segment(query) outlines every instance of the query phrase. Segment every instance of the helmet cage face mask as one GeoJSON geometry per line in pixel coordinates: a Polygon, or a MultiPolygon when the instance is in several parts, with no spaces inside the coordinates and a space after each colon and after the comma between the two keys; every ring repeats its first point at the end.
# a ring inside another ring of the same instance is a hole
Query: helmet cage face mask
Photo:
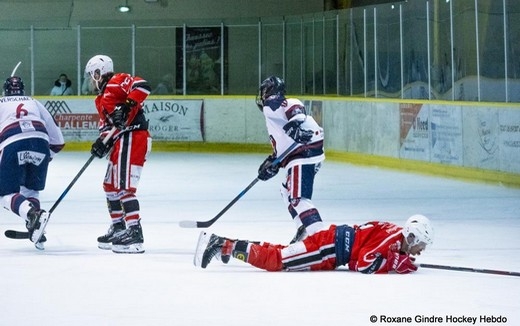
{"type": "Polygon", "coordinates": [[[21,78],[17,76],[14,76],[7,78],[4,84],[3,88],[4,96],[23,96],[24,94],[24,84],[21,78]]]}
{"type": "Polygon", "coordinates": [[[433,243],[434,231],[428,218],[422,215],[412,215],[406,222],[402,232],[409,246],[415,246],[421,244],[424,249],[427,245],[431,245],[433,243]],[[412,233],[413,237],[409,237],[412,233]],[[410,238],[414,238],[410,242],[410,238]]]}
{"type": "Polygon", "coordinates": [[[416,246],[418,250],[422,250],[421,251],[426,249],[427,245],[424,241],[420,241],[413,246],[416,246]]]}
{"type": "Polygon", "coordinates": [[[86,65],[85,71],[95,83],[95,86],[100,90],[100,83],[102,80],[103,75],[113,72],[113,62],[111,58],[105,55],[96,55],[89,60],[86,65]]]}
{"type": "Polygon", "coordinates": [[[409,248],[408,250],[413,247],[417,250],[425,250],[428,244],[424,241],[421,240],[417,237],[416,237],[414,233],[410,232],[405,238],[405,242],[407,243],[409,248]]]}
{"type": "Polygon", "coordinates": [[[272,97],[277,96],[281,96],[285,95],[285,82],[279,77],[274,76],[270,76],[262,82],[260,86],[259,91],[256,97],[256,103],[258,107],[262,110],[265,105],[265,101],[272,97]]]}

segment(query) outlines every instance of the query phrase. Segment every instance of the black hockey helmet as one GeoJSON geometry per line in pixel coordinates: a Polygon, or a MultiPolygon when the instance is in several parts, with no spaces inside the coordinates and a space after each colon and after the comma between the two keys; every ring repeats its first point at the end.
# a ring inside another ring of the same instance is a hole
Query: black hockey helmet
{"type": "Polygon", "coordinates": [[[24,95],[24,84],[21,78],[17,76],[12,76],[8,78],[7,78],[3,85],[4,96],[20,96],[24,95]]]}
{"type": "Polygon", "coordinates": [[[285,83],[283,79],[279,77],[275,76],[270,76],[261,83],[258,94],[256,98],[256,103],[258,107],[262,110],[266,100],[273,96],[279,96],[284,97],[286,91],[285,87],[285,83]]]}

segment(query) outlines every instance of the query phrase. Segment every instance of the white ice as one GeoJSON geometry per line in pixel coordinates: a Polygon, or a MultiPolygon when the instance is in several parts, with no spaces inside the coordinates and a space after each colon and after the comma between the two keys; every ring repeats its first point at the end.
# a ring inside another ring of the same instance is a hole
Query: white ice
{"type": "MultiPolygon", "coordinates": [[[[520,325],[520,277],[422,268],[410,275],[364,275],[343,269],[329,272],[265,272],[233,259],[227,266],[215,260],[204,270],[192,265],[194,249],[200,229],[181,229],[177,223],[182,220],[207,220],[216,215],[256,177],[257,168],[266,155],[260,154],[151,153],[143,172],[138,194],[140,200],[146,252],[141,255],[123,255],[97,249],[96,240],[110,226],[101,184],[107,160],[97,158],[87,169],[54,212],[48,224],[46,249],[38,252],[28,240],[13,240],[0,236],[0,325],[282,325],[452,325],[455,317],[477,317],[476,325],[492,325],[479,320],[481,316],[508,318],[506,325],[520,325]],[[389,317],[405,317],[413,319],[411,323],[380,321],[383,315],[389,317]],[[420,316],[442,318],[443,322],[428,323],[420,316]],[[375,324],[370,321],[372,314],[378,318],[375,324]]],[[[430,216],[436,231],[435,244],[418,258],[418,262],[435,264],[514,271],[520,271],[520,190],[501,186],[326,161],[317,176],[313,200],[326,222],[355,224],[375,220],[385,220],[401,224],[412,214],[419,213],[430,216]]],[[[287,243],[296,231],[279,195],[280,174],[273,180],[257,183],[207,231],[234,238],[287,243]]],[[[90,156],[85,152],[64,152],[55,157],[50,167],[47,189],[40,195],[44,208],[49,209],[90,156]]],[[[3,209],[0,218],[0,230],[25,228],[22,219],[3,209]]]]}

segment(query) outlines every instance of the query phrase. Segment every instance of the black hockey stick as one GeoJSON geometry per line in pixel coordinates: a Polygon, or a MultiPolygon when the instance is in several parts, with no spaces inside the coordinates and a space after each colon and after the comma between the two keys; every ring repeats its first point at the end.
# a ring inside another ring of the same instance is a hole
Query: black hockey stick
{"type": "MultiPolygon", "coordinates": [[[[206,221],[198,221],[184,220],[179,222],[179,226],[183,228],[206,228],[210,226],[214,223],[231,207],[250,189],[261,179],[257,177],[224,208],[217,215],[211,219],[206,221]]],[[[295,142],[286,150],[278,157],[272,162],[272,165],[276,165],[280,163],[299,143],[295,142]]]]}
{"type": "MultiPolygon", "coordinates": [[[[51,215],[67,194],[96,156],[92,153],[90,157],[73,179],[57,200],[49,210],[48,215],[47,223],[42,227],[44,229],[49,220],[51,215]]],[[[7,230],[4,233],[5,236],[12,239],[29,239],[29,232],[25,231],[7,230]]],[[[114,126],[103,140],[103,144],[106,144],[116,131],[117,130],[114,126]]],[[[42,234],[43,236],[43,230],[42,234]]]]}
{"type": "Polygon", "coordinates": [[[520,272],[517,272],[498,270],[483,269],[466,267],[452,266],[443,265],[427,264],[420,264],[419,266],[423,268],[438,269],[454,271],[472,272],[481,273],[501,275],[512,276],[520,276],[520,272]]]}

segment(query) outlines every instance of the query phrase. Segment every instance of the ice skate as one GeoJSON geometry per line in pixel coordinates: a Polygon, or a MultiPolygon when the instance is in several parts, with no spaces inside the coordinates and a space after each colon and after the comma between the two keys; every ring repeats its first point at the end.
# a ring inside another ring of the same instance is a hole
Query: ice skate
{"type": "Polygon", "coordinates": [[[139,253],[144,253],[144,246],[143,248],[144,239],[140,223],[130,226],[123,232],[118,235],[112,242],[112,251],[116,253],[128,253],[132,254],[139,253]]]}
{"type": "Polygon", "coordinates": [[[46,211],[39,209],[31,208],[27,214],[28,222],[27,220],[26,227],[29,232],[29,238],[34,244],[37,249],[42,250],[44,249],[44,242],[46,241],[46,237],[44,236],[45,228],[47,224],[49,219],[49,215],[46,211]]]}
{"type": "Polygon", "coordinates": [[[106,234],[101,236],[97,238],[98,244],[98,248],[105,250],[111,250],[112,248],[112,241],[115,239],[124,232],[126,228],[124,220],[111,225],[106,234]]]}
{"type": "Polygon", "coordinates": [[[307,235],[306,229],[304,225],[300,225],[298,228],[296,233],[292,240],[291,239],[290,244],[292,244],[299,241],[302,241],[307,235]]]}
{"type": "Polygon", "coordinates": [[[229,262],[233,245],[233,241],[229,239],[212,234],[209,236],[206,232],[202,231],[199,237],[195,254],[194,259],[194,265],[206,268],[207,266],[213,258],[217,258],[226,264],[229,262]]]}

